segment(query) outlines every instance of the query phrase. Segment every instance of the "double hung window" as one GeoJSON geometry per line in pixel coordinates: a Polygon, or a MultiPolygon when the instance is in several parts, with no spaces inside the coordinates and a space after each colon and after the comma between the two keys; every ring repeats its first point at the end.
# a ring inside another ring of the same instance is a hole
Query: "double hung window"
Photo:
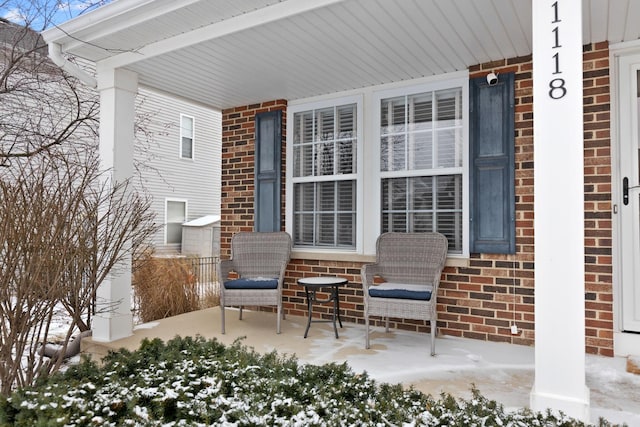
{"type": "Polygon", "coordinates": [[[358,135],[358,102],[349,102],[320,106],[293,112],[292,119],[293,135],[292,139],[293,151],[292,173],[293,191],[292,234],[295,246],[309,247],[354,249],[356,244],[357,157],[358,135]]]}
{"type": "Polygon", "coordinates": [[[453,88],[385,98],[380,100],[380,166],[381,188],[381,232],[395,231],[402,232],[423,232],[438,231],[448,236],[451,253],[461,253],[463,234],[463,128],[462,88],[453,88]]]}
{"type": "Polygon", "coordinates": [[[180,129],[180,157],[187,159],[193,159],[194,143],[194,118],[186,115],[181,115],[180,120],[181,120],[180,129]]]}
{"type": "Polygon", "coordinates": [[[296,103],[289,106],[287,124],[287,230],[291,233],[297,250],[328,249],[359,254],[374,254],[377,235],[386,232],[441,232],[448,237],[450,254],[468,254],[469,225],[468,188],[468,111],[469,81],[466,74],[460,73],[450,80],[423,80],[414,84],[364,88],[353,96],[337,97],[316,102],[296,103]]]}
{"type": "Polygon", "coordinates": [[[186,201],[171,200],[167,200],[166,205],[165,238],[166,244],[181,244],[182,240],[182,225],[186,220],[187,215],[186,214],[187,205],[186,201]]]}

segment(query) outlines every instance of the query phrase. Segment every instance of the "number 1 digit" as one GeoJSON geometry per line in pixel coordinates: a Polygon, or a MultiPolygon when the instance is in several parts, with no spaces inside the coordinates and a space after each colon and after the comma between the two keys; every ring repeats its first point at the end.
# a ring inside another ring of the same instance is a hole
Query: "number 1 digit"
{"type": "Polygon", "coordinates": [[[558,48],[562,47],[559,42],[559,27],[555,27],[552,31],[554,33],[555,41],[553,48],[558,48]]]}
{"type": "Polygon", "coordinates": [[[558,16],[558,3],[557,1],[552,4],[552,8],[554,9],[554,19],[552,22],[552,23],[556,23],[561,22],[558,16]]]}
{"type": "Polygon", "coordinates": [[[555,74],[559,74],[561,73],[559,65],[559,53],[556,53],[552,58],[554,59],[555,63],[555,71],[552,73],[555,74]]]}

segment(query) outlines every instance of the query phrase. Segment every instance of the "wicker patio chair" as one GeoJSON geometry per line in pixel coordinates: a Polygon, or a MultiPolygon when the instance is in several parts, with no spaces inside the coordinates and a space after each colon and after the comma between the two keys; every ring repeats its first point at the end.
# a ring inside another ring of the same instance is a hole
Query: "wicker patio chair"
{"type": "Polygon", "coordinates": [[[222,319],[222,333],[225,334],[225,306],[239,306],[239,319],[242,320],[242,312],[243,306],[277,306],[277,333],[280,333],[280,319],[285,317],[282,311],[282,292],[285,270],[290,259],[291,245],[291,238],[287,232],[239,232],[232,237],[231,246],[231,259],[220,261],[219,271],[222,282],[220,304],[222,319]],[[233,270],[238,278],[230,279],[228,274],[233,270]]]}
{"type": "Polygon", "coordinates": [[[364,296],[365,336],[365,347],[370,349],[369,334],[369,316],[380,316],[385,319],[386,332],[389,331],[389,317],[405,319],[426,320],[430,321],[431,337],[431,355],[435,355],[435,341],[437,325],[436,298],[441,274],[446,261],[448,246],[447,238],[439,233],[405,233],[392,232],[379,235],[376,245],[376,263],[363,265],[361,272],[364,296]]]}

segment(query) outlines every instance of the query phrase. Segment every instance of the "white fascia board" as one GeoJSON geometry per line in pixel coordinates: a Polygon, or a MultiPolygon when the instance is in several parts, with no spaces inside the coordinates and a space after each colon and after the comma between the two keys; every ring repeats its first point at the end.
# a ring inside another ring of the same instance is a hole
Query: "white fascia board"
{"type": "Polygon", "coordinates": [[[218,38],[255,27],[284,19],[344,1],[345,0],[288,0],[231,18],[147,45],[133,52],[125,52],[101,61],[104,66],[111,68],[125,67],[134,63],[210,40],[218,38]]]}
{"type": "Polygon", "coordinates": [[[42,32],[42,36],[46,42],[58,42],[64,46],[64,50],[68,52],[76,47],[127,28],[189,5],[201,0],[118,0],[107,4],[85,15],[81,15],[42,32]],[[80,32],[85,33],[89,32],[90,36],[79,39],[75,36],[80,32]]]}

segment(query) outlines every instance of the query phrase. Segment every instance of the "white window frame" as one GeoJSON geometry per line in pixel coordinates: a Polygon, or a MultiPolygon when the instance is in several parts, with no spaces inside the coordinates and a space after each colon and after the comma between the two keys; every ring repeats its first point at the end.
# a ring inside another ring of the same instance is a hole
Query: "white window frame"
{"type": "MultiPolygon", "coordinates": [[[[380,100],[390,97],[442,90],[458,87],[462,89],[463,132],[462,151],[462,178],[463,204],[462,223],[463,232],[462,241],[462,254],[449,254],[450,258],[469,258],[469,72],[465,70],[448,74],[409,81],[376,86],[314,98],[289,101],[287,112],[286,194],[285,201],[286,229],[291,235],[293,227],[293,115],[298,112],[357,102],[358,123],[357,138],[357,176],[356,249],[347,251],[335,248],[323,248],[293,247],[299,256],[312,258],[317,255],[320,259],[326,253],[362,255],[368,257],[375,254],[375,243],[381,229],[381,205],[380,138],[380,100]]],[[[337,259],[348,259],[343,257],[333,257],[337,259]]]]}
{"type": "Polygon", "coordinates": [[[183,223],[187,222],[188,216],[188,199],[172,198],[166,198],[164,205],[164,244],[166,245],[175,244],[179,243],[169,243],[167,234],[168,228],[168,203],[184,203],[184,217],[185,219],[183,223]]]}
{"type": "Polygon", "coordinates": [[[195,160],[195,132],[196,122],[195,117],[188,115],[184,114],[180,114],[180,119],[179,126],[180,130],[179,151],[179,158],[187,160],[195,160]],[[183,138],[190,138],[191,142],[191,157],[183,157],[183,138]],[[192,124],[191,129],[191,135],[184,135],[183,130],[184,132],[183,119],[190,119],[192,124]]]}
{"type": "Polygon", "coordinates": [[[449,256],[456,257],[469,257],[469,251],[469,79],[467,77],[453,79],[377,91],[373,95],[373,109],[374,113],[373,120],[374,139],[376,146],[377,159],[376,168],[379,174],[377,193],[378,204],[375,212],[379,233],[382,227],[381,194],[380,182],[384,178],[424,176],[421,170],[386,171],[382,173],[380,169],[381,113],[381,101],[385,99],[413,95],[428,92],[435,92],[450,89],[460,88],[462,92],[462,138],[461,157],[462,163],[460,167],[438,169],[436,174],[428,176],[441,175],[462,174],[462,247],[460,253],[450,253],[449,256]]]}
{"type": "Polygon", "coordinates": [[[354,174],[356,181],[356,192],[355,247],[351,249],[332,247],[293,247],[306,252],[352,253],[361,251],[362,243],[362,234],[360,225],[362,221],[363,196],[362,192],[363,186],[362,174],[363,164],[361,153],[363,142],[363,110],[362,96],[344,96],[320,101],[299,104],[290,106],[287,111],[287,148],[286,156],[288,164],[286,168],[286,213],[285,217],[286,229],[293,236],[293,213],[294,203],[293,199],[294,193],[293,189],[295,183],[308,182],[335,181],[334,176],[293,177],[293,167],[294,155],[293,150],[294,114],[305,111],[316,110],[350,104],[356,104],[356,170],[354,174]]]}

